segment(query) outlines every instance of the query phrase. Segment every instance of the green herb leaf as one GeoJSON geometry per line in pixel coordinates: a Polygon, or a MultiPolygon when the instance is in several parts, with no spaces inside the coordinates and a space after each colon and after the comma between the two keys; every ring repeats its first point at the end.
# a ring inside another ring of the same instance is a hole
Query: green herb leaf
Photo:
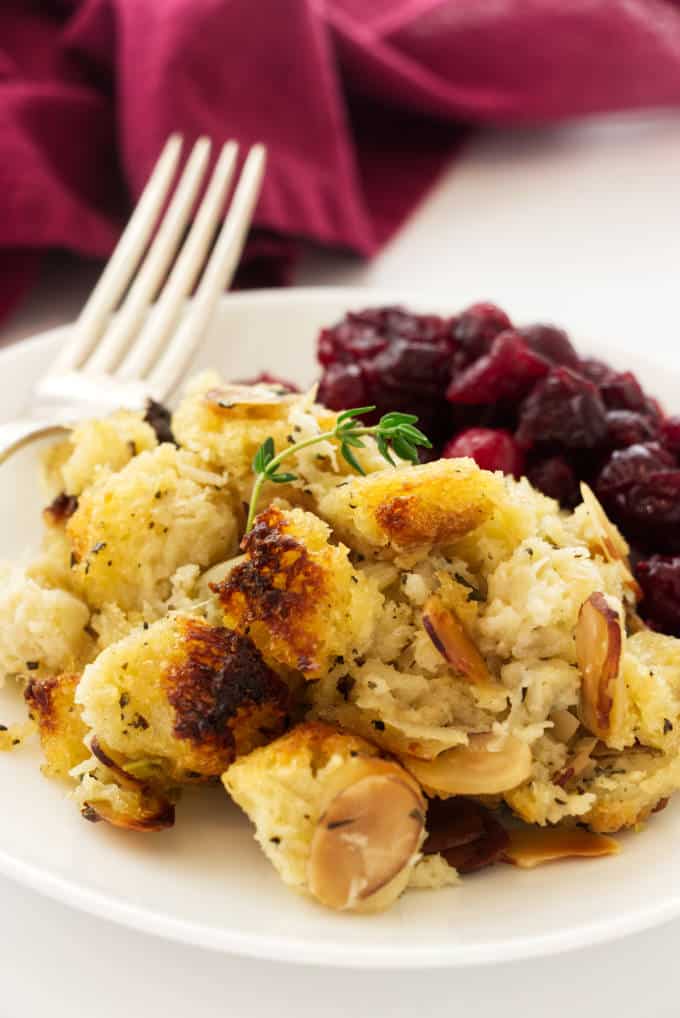
{"type": "Polygon", "coordinates": [[[274,473],[267,475],[267,479],[273,483],[282,484],[289,483],[297,479],[295,473],[274,473]]]}
{"type": "Polygon", "coordinates": [[[348,410],[346,410],[340,413],[337,419],[336,428],[337,428],[344,423],[352,419],[368,413],[370,413],[376,410],[376,406],[367,406],[348,410]]]}
{"type": "Polygon", "coordinates": [[[350,447],[344,441],[341,446],[341,454],[346,461],[359,473],[365,476],[365,471],[359,463],[352,452],[350,447]]]}
{"type": "Polygon", "coordinates": [[[410,439],[416,444],[431,448],[432,444],[425,434],[411,424],[406,424],[400,428],[400,434],[401,434],[410,439]]]}
{"type": "Polygon", "coordinates": [[[358,448],[365,448],[365,443],[362,438],[349,432],[350,433],[342,433],[342,442],[353,447],[358,448]]]}
{"type": "Polygon", "coordinates": [[[265,473],[269,464],[274,457],[275,451],[273,438],[270,435],[262,444],[257,451],[253,460],[252,467],[254,473],[259,474],[265,473]]]}
{"type": "Polygon", "coordinates": [[[392,457],[387,441],[382,433],[378,432],[376,436],[376,441],[379,451],[385,460],[393,466],[396,466],[394,459],[392,457]]]}
{"type": "Polygon", "coordinates": [[[392,411],[382,416],[379,423],[381,429],[390,429],[398,428],[403,425],[416,424],[419,418],[415,415],[392,411]]]}
{"type": "Polygon", "coordinates": [[[392,446],[397,455],[402,459],[406,460],[413,463],[418,463],[418,458],[417,449],[405,438],[398,434],[392,438],[392,446]]]}

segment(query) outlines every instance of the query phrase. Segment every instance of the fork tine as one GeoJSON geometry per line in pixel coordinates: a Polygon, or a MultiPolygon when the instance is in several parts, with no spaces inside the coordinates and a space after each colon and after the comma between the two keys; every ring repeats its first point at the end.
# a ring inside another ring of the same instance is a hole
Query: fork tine
{"type": "Polygon", "coordinates": [[[225,199],[234,171],[238,147],[235,142],[229,141],[223,147],[205,196],[202,202],[189,235],[176,261],[170,276],[156,305],[153,309],[138,338],[120,367],[116,377],[130,380],[143,377],[151,368],[181,312],[185,299],[191,291],[202,268],[223,208],[225,199]]]}
{"type": "Polygon", "coordinates": [[[87,356],[99,337],[109,315],[119,301],[135,271],[148,243],[175,173],[182,145],[181,135],[172,135],[167,142],[156,164],[151,176],[123,233],[100,278],[74,326],[71,340],[62,350],[50,368],[50,373],[62,373],[77,369],[87,356]]]}
{"type": "Polygon", "coordinates": [[[211,148],[211,141],[204,136],[196,142],[179,182],[171,203],[164,216],[152,244],[120,310],[83,368],[87,373],[98,374],[110,372],[117,366],[138,329],[148,308],[153,300],[181,241],[184,228],[192,210],[198,189],[203,179],[211,148]]]}
{"type": "Polygon", "coordinates": [[[266,160],[266,148],[259,144],[252,147],[246,160],[228,212],[190,309],[158,363],[153,369],[148,379],[152,389],[164,399],[176,386],[182,373],[201,341],[216,304],[231,281],[240,257],[260,191],[266,160]]]}

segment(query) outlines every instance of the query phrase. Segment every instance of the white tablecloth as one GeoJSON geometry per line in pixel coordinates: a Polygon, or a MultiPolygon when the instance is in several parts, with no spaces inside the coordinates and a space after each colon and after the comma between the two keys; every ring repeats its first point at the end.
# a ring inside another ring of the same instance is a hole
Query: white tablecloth
{"type": "MultiPolygon", "coordinates": [[[[386,250],[371,265],[310,250],[299,269],[298,282],[380,285],[467,294],[533,309],[536,319],[555,317],[555,309],[584,336],[602,329],[620,336],[621,347],[666,350],[680,362],[678,300],[680,272],[680,114],[608,119],[589,124],[484,136],[471,145],[386,250]]],[[[77,1015],[183,1018],[192,1013],[233,1018],[303,1018],[432,1016],[473,1013],[475,1018],[572,1016],[576,1008],[623,1018],[678,1016],[680,921],[614,944],[533,962],[478,969],[417,973],[355,973],[269,964],[223,956],[156,940],[70,910],[1,879],[3,944],[0,959],[0,1018],[18,1015],[70,1018],[77,1015]]],[[[0,329],[0,342],[8,342],[71,319],[96,275],[95,267],[54,258],[27,304],[0,329]]],[[[11,823],[13,804],[5,803],[5,823],[11,823]]]]}

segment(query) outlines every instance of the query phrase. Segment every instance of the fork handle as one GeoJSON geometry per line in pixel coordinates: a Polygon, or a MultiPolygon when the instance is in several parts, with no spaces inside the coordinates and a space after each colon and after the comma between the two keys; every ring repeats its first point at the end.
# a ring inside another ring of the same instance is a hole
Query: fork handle
{"type": "Polygon", "coordinates": [[[70,431],[76,419],[72,423],[48,421],[28,418],[24,418],[5,423],[0,425],[0,465],[4,463],[12,454],[21,448],[46,437],[70,431]]]}

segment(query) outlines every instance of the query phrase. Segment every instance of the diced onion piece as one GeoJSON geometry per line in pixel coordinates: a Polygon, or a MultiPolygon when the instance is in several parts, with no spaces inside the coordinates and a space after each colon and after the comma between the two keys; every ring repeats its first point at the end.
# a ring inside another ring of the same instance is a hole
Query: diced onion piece
{"type": "Polygon", "coordinates": [[[580,714],[582,722],[589,731],[605,741],[617,732],[621,722],[624,706],[625,688],[621,666],[623,647],[623,629],[619,613],[611,607],[602,593],[596,592],[582,605],[576,627],[576,658],[582,677],[580,704],[580,714]]]}
{"type": "Polygon", "coordinates": [[[568,710],[564,709],[556,709],[550,715],[550,719],[553,723],[552,734],[561,742],[568,743],[576,733],[580,725],[578,718],[568,710]]]}
{"type": "Polygon", "coordinates": [[[553,779],[553,783],[563,786],[573,779],[577,778],[584,772],[591,762],[593,751],[599,740],[594,737],[587,737],[579,741],[575,747],[573,756],[569,759],[565,768],[557,775],[553,779]]]}
{"type": "Polygon", "coordinates": [[[497,749],[498,740],[495,736],[486,733],[469,736],[469,745],[455,747],[442,753],[433,760],[424,760],[411,756],[400,756],[401,761],[420,783],[427,792],[442,796],[498,794],[517,787],[530,776],[532,759],[529,745],[514,736],[508,736],[497,749]]]}
{"type": "Polygon", "coordinates": [[[519,867],[529,869],[545,863],[568,858],[594,858],[615,854],[620,851],[620,846],[614,839],[582,828],[536,827],[524,827],[508,830],[509,842],[503,853],[503,859],[519,867]]]}
{"type": "Polygon", "coordinates": [[[466,632],[461,622],[453,612],[445,607],[440,597],[432,594],[428,599],[423,610],[423,625],[434,645],[453,670],[473,684],[484,685],[493,681],[485,662],[480,653],[466,632]]]}

